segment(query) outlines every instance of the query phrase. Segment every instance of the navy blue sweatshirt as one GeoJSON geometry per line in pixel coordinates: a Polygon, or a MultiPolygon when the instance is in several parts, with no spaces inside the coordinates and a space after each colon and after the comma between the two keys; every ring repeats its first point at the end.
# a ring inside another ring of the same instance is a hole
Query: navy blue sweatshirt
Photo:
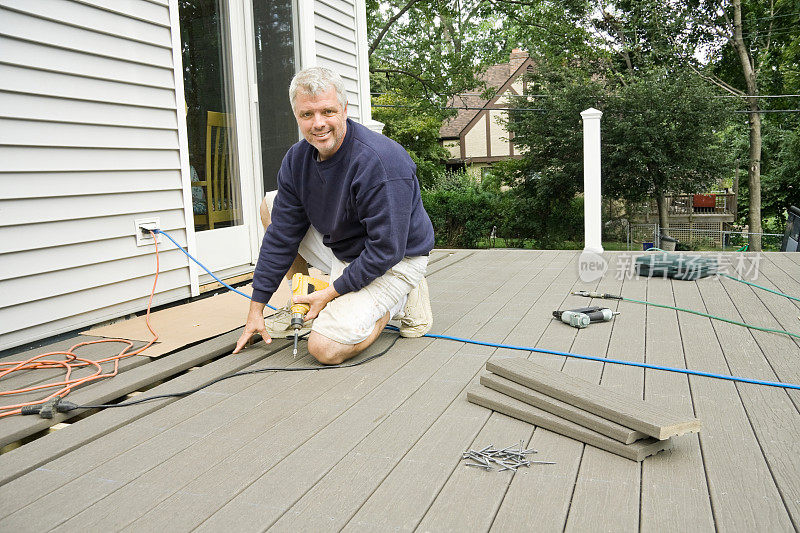
{"type": "Polygon", "coordinates": [[[361,289],[404,258],[429,254],[435,244],[432,224],[422,204],[415,166],[409,155],[399,144],[348,119],[345,139],[337,152],[325,161],[317,161],[318,151],[304,139],[290,148],[283,160],[278,176],[278,193],[271,212],[271,223],[264,237],[254,274],[252,300],[264,303],[269,300],[296,257],[300,243],[311,223],[323,236],[323,241],[338,259],[350,263],[334,284],[335,291],[342,294],[361,289]]]}

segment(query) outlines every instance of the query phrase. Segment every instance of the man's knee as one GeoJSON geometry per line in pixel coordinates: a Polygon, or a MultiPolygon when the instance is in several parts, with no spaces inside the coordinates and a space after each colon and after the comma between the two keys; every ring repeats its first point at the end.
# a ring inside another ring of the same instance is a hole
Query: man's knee
{"type": "Polygon", "coordinates": [[[308,352],[322,364],[327,365],[336,365],[341,363],[348,358],[348,353],[352,348],[352,346],[344,345],[331,340],[316,332],[312,331],[308,338],[308,352]]]}
{"type": "Polygon", "coordinates": [[[268,206],[265,198],[263,198],[259,209],[261,221],[265,231],[271,222],[271,218],[268,206]]]}

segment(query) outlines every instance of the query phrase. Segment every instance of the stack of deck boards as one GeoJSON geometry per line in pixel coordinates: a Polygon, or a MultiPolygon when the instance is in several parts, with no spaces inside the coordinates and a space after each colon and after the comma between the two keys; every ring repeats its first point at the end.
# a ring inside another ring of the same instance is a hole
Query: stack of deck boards
{"type": "Polygon", "coordinates": [[[468,401],[636,461],[672,447],[672,437],[699,431],[701,424],[699,420],[671,413],[658,406],[616,392],[585,380],[579,379],[520,358],[486,362],[486,369],[491,372],[481,376],[481,385],[475,385],[468,390],[468,401]]]}

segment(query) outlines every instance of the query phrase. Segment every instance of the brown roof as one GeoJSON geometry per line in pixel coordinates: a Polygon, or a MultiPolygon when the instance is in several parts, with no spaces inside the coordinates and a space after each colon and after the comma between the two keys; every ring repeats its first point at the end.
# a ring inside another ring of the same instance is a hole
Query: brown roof
{"type": "MultiPolygon", "coordinates": [[[[491,101],[480,97],[480,93],[476,90],[475,92],[461,95],[457,95],[448,102],[448,107],[465,108],[470,109],[458,109],[457,115],[444,123],[440,129],[440,138],[458,138],[464,129],[481,110],[476,108],[483,108],[491,101]]],[[[486,83],[487,88],[500,89],[516,72],[521,64],[527,56],[521,61],[512,54],[511,62],[488,67],[486,71],[476,77],[481,81],[486,83]]]]}

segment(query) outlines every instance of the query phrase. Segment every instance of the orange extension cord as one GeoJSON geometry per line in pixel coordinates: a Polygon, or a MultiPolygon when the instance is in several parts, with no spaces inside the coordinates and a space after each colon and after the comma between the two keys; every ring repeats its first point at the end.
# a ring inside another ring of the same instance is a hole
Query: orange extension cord
{"type": "Polygon", "coordinates": [[[42,399],[18,404],[0,406],[0,418],[20,414],[23,407],[42,404],[56,397],[64,398],[75,388],[90,382],[117,375],[121,359],[139,354],[158,340],[158,335],[151,326],[149,320],[152,301],[156,287],[160,268],[157,241],[154,233],[150,231],[155,245],[156,268],[155,277],[148,303],[146,315],[146,325],[154,337],[149,343],[134,352],[128,352],[134,346],[131,341],[123,339],[107,339],[81,342],[74,345],[66,351],[58,351],[41,354],[24,361],[0,362],[0,368],[5,368],[0,373],[0,380],[18,371],[62,368],[65,372],[64,378],[60,381],[33,386],[14,390],[0,391],[0,397],[10,396],[29,393],[36,391],[60,387],[57,391],[42,399]],[[81,357],[74,353],[79,347],[101,343],[123,343],[127,345],[118,355],[98,360],[93,360],[81,357]],[[84,377],[71,379],[73,370],[86,367],[94,367],[95,371],[90,375],[84,377]],[[113,361],[113,371],[103,373],[102,364],[113,361]],[[65,356],[65,360],[43,359],[44,357],[65,356]]]}

